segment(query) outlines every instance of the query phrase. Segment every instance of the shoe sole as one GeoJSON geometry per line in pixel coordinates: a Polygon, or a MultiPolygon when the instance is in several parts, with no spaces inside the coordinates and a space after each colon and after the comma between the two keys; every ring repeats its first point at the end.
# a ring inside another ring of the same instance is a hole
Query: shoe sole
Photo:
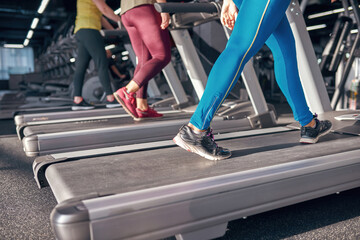
{"type": "Polygon", "coordinates": [[[75,111],[78,110],[88,110],[96,108],[94,107],[77,107],[73,106],[75,107],[70,108],[75,111]]]}
{"type": "Polygon", "coordinates": [[[113,93],[114,96],[117,101],[121,104],[124,109],[133,119],[138,118],[138,117],[133,114],[126,106],[126,105],[122,100],[119,95],[115,92],[116,93],[113,93]]]}
{"type": "Polygon", "coordinates": [[[112,104],[110,105],[106,105],[106,108],[117,108],[121,106],[121,104],[115,104],[117,105],[112,104]]]}
{"type": "Polygon", "coordinates": [[[211,155],[209,155],[200,149],[188,144],[184,141],[181,138],[178,133],[173,139],[174,143],[180,147],[190,152],[200,155],[200,156],[212,161],[223,160],[228,158],[231,157],[231,152],[229,156],[223,157],[215,157],[211,155]]]}
{"type": "Polygon", "coordinates": [[[318,135],[315,139],[303,138],[300,139],[300,143],[309,144],[313,144],[318,142],[319,138],[331,132],[332,128],[332,125],[326,132],[322,132],[324,133],[318,135]]]}

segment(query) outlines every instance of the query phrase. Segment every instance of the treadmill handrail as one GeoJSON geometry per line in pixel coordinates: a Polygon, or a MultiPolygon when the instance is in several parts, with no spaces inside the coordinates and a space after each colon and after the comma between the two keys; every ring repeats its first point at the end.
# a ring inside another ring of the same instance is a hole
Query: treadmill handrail
{"type": "Polygon", "coordinates": [[[128,34],[126,30],[123,30],[117,29],[115,30],[100,30],[101,35],[104,37],[121,37],[128,36],[128,34]]]}
{"type": "Polygon", "coordinates": [[[209,3],[155,3],[154,6],[157,11],[161,13],[182,13],[189,12],[202,13],[200,12],[207,13],[220,13],[221,11],[221,5],[218,3],[213,2],[209,3]]]}

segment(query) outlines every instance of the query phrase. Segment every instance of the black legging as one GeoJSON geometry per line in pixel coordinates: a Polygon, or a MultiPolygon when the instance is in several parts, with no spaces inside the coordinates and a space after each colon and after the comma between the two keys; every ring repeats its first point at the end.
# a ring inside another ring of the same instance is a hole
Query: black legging
{"type": "Polygon", "coordinates": [[[75,35],[77,41],[78,51],[78,55],[76,61],[76,68],[74,76],[74,96],[81,96],[85,73],[91,59],[93,59],[97,70],[100,81],[107,95],[111,95],[113,91],[111,88],[109,75],[108,68],[108,61],[104,47],[104,43],[103,39],[98,30],[90,29],[80,29],[75,35]]]}

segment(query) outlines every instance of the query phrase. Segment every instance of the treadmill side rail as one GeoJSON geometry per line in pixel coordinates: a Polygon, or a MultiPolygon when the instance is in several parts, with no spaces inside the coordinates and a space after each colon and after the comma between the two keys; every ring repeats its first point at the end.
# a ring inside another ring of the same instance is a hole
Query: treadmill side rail
{"type": "Polygon", "coordinates": [[[76,204],[66,203],[57,206],[57,208],[52,211],[50,216],[53,220],[52,224],[53,226],[53,230],[56,236],[60,239],[91,239],[90,233],[89,214],[85,206],[80,202],[76,204]]]}
{"type": "Polygon", "coordinates": [[[46,168],[51,164],[52,164],[60,162],[65,161],[68,159],[66,157],[60,158],[55,159],[54,157],[50,155],[45,155],[47,156],[42,156],[35,159],[32,165],[34,176],[36,182],[39,188],[41,188],[49,186],[49,184],[47,181],[45,174],[46,168]]]}
{"type": "Polygon", "coordinates": [[[40,150],[39,146],[38,141],[39,140],[37,135],[33,135],[22,139],[22,142],[25,154],[29,157],[34,157],[39,155],[40,150]]]}
{"type": "Polygon", "coordinates": [[[25,120],[23,115],[17,115],[15,116],[14,117],[14,122],[16,126],[24,124],[25,120]]]}

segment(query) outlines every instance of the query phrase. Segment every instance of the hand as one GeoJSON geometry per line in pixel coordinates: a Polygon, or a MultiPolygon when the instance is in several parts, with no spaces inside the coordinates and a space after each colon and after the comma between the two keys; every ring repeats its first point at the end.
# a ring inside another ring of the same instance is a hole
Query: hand
{"type": "Polygon", "coordinates": [[[163,30],[166,29],[169,25],[170,17],[169,13],[161,13],[162,22],[160,26],[162,30],[163,28],[163,30]]]}
{"type": "Polygon", "coordinates": [[[112,56],[112,54],[110,50],[105,50],[106,52],[106,56],[107,58],[111,58],[112,56]]]}
{"type": "Polygon", "coordinates": [[[225,0],[222,6],[221,16],[221,20],[222,24],[231,30],[234,28],[236,17],[237,19],[238,10],[236,6],[232,0],[225,0]]]}
{"type": "Polygon", "coordinates": [[[331,3],[333,3],[337,1],[338,0],[331,0],[331,3]]]}

